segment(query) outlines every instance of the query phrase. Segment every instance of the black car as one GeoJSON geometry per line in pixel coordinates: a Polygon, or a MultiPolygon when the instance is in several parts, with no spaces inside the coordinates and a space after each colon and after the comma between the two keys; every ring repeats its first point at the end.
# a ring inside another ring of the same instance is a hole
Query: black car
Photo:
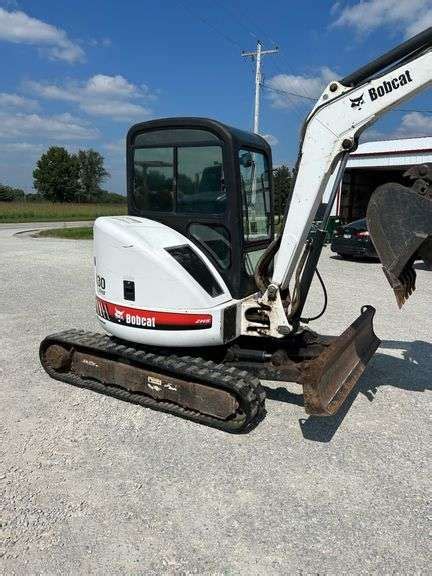
{"type": "Polygon", "coordinates": [[[367,228],[366,219],[361,219],[336,229],[331,244],[331,250],[339,255],[343,257],[362,258],[378,258],[376,251],[371,239],[367,228]]]}

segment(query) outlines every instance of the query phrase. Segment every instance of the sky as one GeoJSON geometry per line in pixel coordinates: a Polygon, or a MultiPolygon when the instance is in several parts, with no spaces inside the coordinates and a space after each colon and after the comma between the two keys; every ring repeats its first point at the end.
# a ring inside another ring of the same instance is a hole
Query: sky
{"type": "MultiPolygon", "coordinates": [[[[70,152],[93,147],[103,155],[111,176],[104,188],[114,192],[125,193],[124,141],[128,128],[135,123],[155,118],[177,116],[206,116],[249,131],[253,124],[254,80],[254,61],[241,56],[241,50],[254,50],[258,39],[268,48],[279,47],[279,54],[264,56],[260,131],[272,144],[274,164],[295,165],[301,123],[329,80],[342,77],[432,24],[432,0],[355,0],[349,1],[303,0],[145,0],[0,0],[0,182],[32,191],[32,172],[38,158],[50,145],[65,146],[70,152]]],[[[432,111],[431,94],[429,90],[387,115],[364,134],[365,139],[432,136],[432,111]]]]}

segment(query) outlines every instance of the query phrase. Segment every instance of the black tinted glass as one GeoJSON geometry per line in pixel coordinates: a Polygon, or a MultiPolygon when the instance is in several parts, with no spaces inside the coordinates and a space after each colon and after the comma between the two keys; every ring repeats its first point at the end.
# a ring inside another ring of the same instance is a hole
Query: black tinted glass
{"type": "Polygon", "coordinates": [[[177,153],[177,212],[201,213],[210,214],[220,213],[224,211],[226,206],[226,196],[223,179],[222,156],[222,150],[220,146],[202,146],[186,148],[179,147],[177,153]]]}
{"type": "Polygon", "coordinates": [[[207,250],[218,263],[222,269],[227,269],[230,267],[231,259],[231,244],[229,232],[225,227],[218,225],[211,225],[196,223],[190,224],[189,231],[190,235],[197,240],[207,248],[207,250]]]}
{"type": "Polygon", "coordinates": [[[149,149],[136,149],[134,152],[134,193],[135,201],[138,207],[144,210],[159,211],[174,211],[174,152],[172,148],[151,148],[149,149]]]}
{"type": "Polygon", "coordinates": [[[210,296],[215,297],[223,293],[223,291],[219,284],[205,263],[195,251],[191,249],[188,245],[184,245],[165,249],[204,289],[210,296]]]}
{"type": "Polygon", "coordinates": [[[240,150],[239,155],[241,186],[243,210],[243,225],[244,237],[246,241],[258,241],[270,238],[271,228],[271,206],[267,157],[262,153],[245,150],[240,150]]]}
{"type": "Polygon", "coordinates": [[[197,129],[192,129],[174,128],[172,129],[168,129],[156,130],[139,134],[135,138],[133,144],[136,146],[170,146],[193,145],[211,145],[220,144],[220,139],[209,131],[197,129]]]}

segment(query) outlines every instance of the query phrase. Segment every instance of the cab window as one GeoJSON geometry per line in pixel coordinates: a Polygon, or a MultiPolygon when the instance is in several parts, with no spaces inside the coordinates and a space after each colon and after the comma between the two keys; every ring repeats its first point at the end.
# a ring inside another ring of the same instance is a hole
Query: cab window
{"type": "Polygon", "coordinates": [[[231,241],[229,233],[227,229],[221,225],[194,223],[189,226],[189,232],[191,236],[205,246],[208,252],[223,270],[227,270],[231,264],[231,241]]]}
{"type": "Polygon", "coordinates": [[[134,159],[134,194],[137,205],[144,210],[165,212],[174,210],[175,192],[174,181],[174,148],[145,148],[135,150],[134,159]]]}
{"type": "Polygon", "coordinates": [[[271,223],[271,208],[268,164],[267,157],[262,153],[241,149],[239,153],[240,177],[242,197],[243,219],[243,231],[245,242],[253,242],[265,240],[270,238],[272,228],[271,223]]]}
{"type": "Polygon", "coordinates": [[[133,193],[136,206],[140,210],[160,212],[219,214],[225,212],[227,201],[224,181],[222,147],[220,140],[213,134],[204,130],[182,129],[153,131],[137,135],[135,139],[133,153],[133,193]]]}
{"type": "Polygon", "coordinates": [[[220,146],[210,146],[208,147],[179,147],[177,153],[177,211],[181,212],[214,214],[224,212],[226,203],[226,194],[224,189],[222,159],[222,150],[220,146]]]}

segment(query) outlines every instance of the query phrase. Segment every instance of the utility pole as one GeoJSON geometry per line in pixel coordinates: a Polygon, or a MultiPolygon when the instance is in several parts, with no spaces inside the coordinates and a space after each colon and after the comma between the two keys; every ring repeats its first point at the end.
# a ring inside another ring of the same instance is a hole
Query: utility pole
{"type": "Polygon", "coordinates": [[[262,82],[261,67],[261,60],[262,56],[279,52],[277,46],[273,49],[267,50],[263,50],[263,45],[258,39],[257,43],[257,47],[256,51],[242,51],[241,55],[245,57],[250,57],[255,58],[256,63],[255,84],[255,96],[254,119],[253,130],[255,133],[259,133],[259,125],[260,103],[260,90],[262,82]]]}

